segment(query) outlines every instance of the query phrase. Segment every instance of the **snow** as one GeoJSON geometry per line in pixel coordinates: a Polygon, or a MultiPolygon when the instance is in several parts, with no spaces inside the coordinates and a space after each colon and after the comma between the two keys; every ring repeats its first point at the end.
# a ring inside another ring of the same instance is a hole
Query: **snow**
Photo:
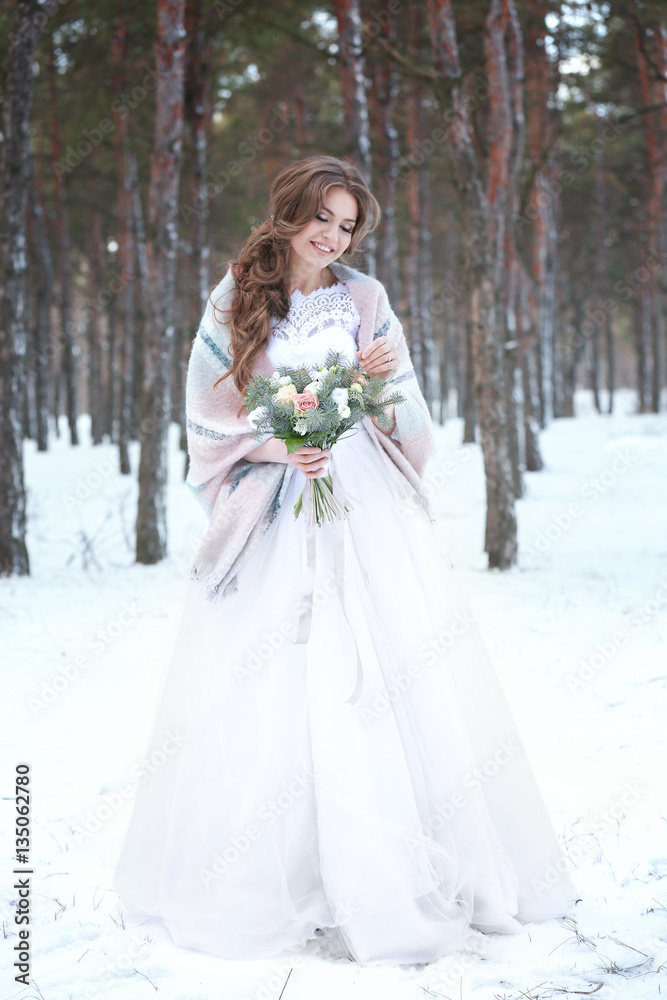
{"type": "MultiPolygon", "coordinates": [[[[206,520],[183,484],[184,455],[178,450],[178,427],[171,425],[169,484],[169,558],[152,567],[132,563],[137,477],[120,477],[114,445],[91,446],[88,417],[80,417],[81,446],[70,448],[64,422],[46,454],[25,443],[31,576],[0,580],[3,669],[9,697],[2,700],[3,789],[1,830],[7,867],[2,900],[2,996],[56,1000],[170,998],[205,1000],[300,1000],[381,997],[385,1000],[550,998],[572,994],[635,1000],[667,995],[667,816],[661,778],[665,770],[667,554],[667,415],[635,415],[633,393],[621,391],[614,416],[595,414],[588,392],[578,392],[576,419],[553,421],[541,435],[545,469],[525,475],[525,496],[518,501],[519,564],[508,572],[486,571],[483,547],[485,498],[480,446],[460,444],[462,425],[456,418],[437,428],[438,451],[427,471],[440,544],[449,557],[481,626],[565,851],[581,898],[569,919],[529,925],[515,936],[474,934],[468,947],[427,966],[359,967],[325,939],[315,939],[303,953],[279,961],[235,962],[176,947],[159,923],[133,924],[110,886],[137,781],[157,763],[142,759],[165,658],[178,623],[191,557],[206,520]],[[12,889],[14,765],[24,760],[32,767],[32,986],[13,982],[16,890],[12,889]]],[[[135,443],[130,456],[135,474],[139,456],[135,443]]]]}

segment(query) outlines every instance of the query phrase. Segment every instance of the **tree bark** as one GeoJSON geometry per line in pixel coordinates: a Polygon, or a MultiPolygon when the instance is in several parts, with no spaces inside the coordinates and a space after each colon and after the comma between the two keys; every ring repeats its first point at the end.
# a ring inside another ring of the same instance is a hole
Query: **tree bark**
{"type": "Polygon", "coordinates": [[[420,189],[420,215],[419,282],[422,336],[423,340],[424,394],[430,413],[433,414],[433,405],[437,399],[442,407],[440,380],[439,352],[440,340],[436,341],[432,311],[433,297],[431,232],[432,218],[431,189],[430,175],[428,167],[425,163],[419,171],[420,189]]]}
{"type": "Polygon", "coordinates": [[[555,231],[553,221],[555,189],[549,182],[549,164],[545,160],[545,152],[550,142],[548,115],[549,87],[549,68],[545,38],[547,30],[545,20],[549,7],[547,0],[536,0],[526,11],[525,61],[526,69],[526,142],[532,182],[526,202],[528,206],[526,214],[531,223],[527,232],[522,225],[522,232],[528,243],[526,258],[532,277],[529,306],[532,330],[537,337],[536,343],[538,352],[537,365],[530,364],[538,373],[539,426],[543,428],[553,415],[553,336],[554,332],[553,295],[553,280],[555,231]]]}
{"type": "Polygon", "coordinates": [[[26,371],[34,373],[35,409],[37,444],[38,451],[46,451],[48,446],[49,400],[49,354],[46,349],[51,340],[51,313],[53,297],[54,268],[48,229],[40,196],[36,186],[33,155],[29,151],[30,161],[29,207],[34,229],[34,237],[38,252],[34,255],[38,265],[39,282],[36,292],[36,302],[34,332],[32,347],[32,360],[26,365],[26,371]]]}
{"type": "Polygon", "coordinates": [[[512,0],[491,0],[485,23],[485,50],[490,84],[487,170],[483,172],[474,143],[469,108],[464,99],[455,23],[451,0],[427,0],[436,75],[449,87],[453,114],[444,114],[445,128],[450,142],[459,193],[463,204],[466,236],[466,281],[470,289],[470,320],[472,327],[472,350],[475,373],[475,399],[480,428],[486,478],[487,507],[485,545],[490,568],[508,568],[516,562],[517,543],[514,498],[508,440],[503,363],[502,330],[498,330],[498,314],[494,280],[499,272],[499,253],[502,260],[506,211],[508,164],[511,147],[511,135],[506,127],[508,104],[504,34],[513,6],[512,0]]]}
{"type": "MultiPolygon", "coordinates": [[[[395,196],[399,172],[400,151],[397,130],[393,119],[396,97],[400,91],[396,67],[393,61],[387,58],[384,52],[376,47],[373,51],[373,59],[369,60],[372,85],[370,92],[371,108],[371,119],[378,176],[377,192],[382,211],[382,224],[377,240],[377,276],[385,287],[391,302],[399,303],[401,296],[399,265],[399,249],[396,223],[395,196]]],[[[389,17],[379,28],[382,38],[393,43],[396,35],[395,18],[389,17]]]]}
{"type": "Polygon", "coordinates": [[[12,18],[3,90],[2,127],[3,140],[0,146],[0,263],[2,278],[0,285],[0,430],[2,445],[0,449],[0,576],[25,575],[30,573],[29,558],[25,540],[26,522],[26,497],[23,466],[23,440],[21,423],[24,383],[21,377],[26,353],[26,300],[27,296],[26,213],[30,165],[28,132],[34,87],[33,61],[41,30],[40,5],[36,0],[17,0],[12,18]]]}
{"type": "MultiPolygon", "coordinates": [[[[424,392],[425,375],[424,354],[424,332],[422,326],[422,305],[420,289],[420,264],[421,228],[420,191],[419,168],[411,164],[407,177],[408,241],[406,260],[407,300],[409,323],[409,347],[414,368],[420,388],[424,392]]],[[[405,141],[407,150],[413,150],[417,148],[420,138],[421,117],[420,113],[421,87],[419,82],[413,79],[408,84],[405,141]]],[[[416,7],[410,6],[410,34],[409,38],[411,51],[415,44],[415,33],[417,29],[416,7]]]]}
{"type": "MultiPolygon", "coordinates": [[[[102,431],[104,401],[102,391],[102,318],[98,309],[92,308],[88,324],[88,407],[91,425],[91,439],[94,446],[103,442],[102,431]]],[[[103,244],[102,219],[99,211],[93,210],[91,214],[90,244],[89,251],[89,302],[94,303],[98,302],[98,294],[103,282],[105,265],[100,248],[103,244]]]]}
{"type": "Polygon", "coordinates": [[[540,471],[543,467],[543,461],[539,444],[539,425],[537,417],[538,395],[535,346],[537,337],[532,334],[529,315],[529,279],[524,269],[516,262],[518,283],[517,292],[517,333],[519,340],[519,362],[521,371],[523,436],[523,453],[526,472],[540,471]]]}
{"type": "Polygon", "coordinates": [[[174,288],[177,236],[178,191],[182,150],[183,109],[185,57],[184,0],[158,0],[157,70],[159,79],[156,95],[156,124],[154,148],[151,157],[151,173],[149,193],[149,238],[147,244],[148,286],[145,332],[144,374],[141,403],[139,497],[136,527],[136,558],[139,563],[152,564],[164,559],[167,550],[166,495],[170,408],[169,397],[169,368],[171,359],[174,327],[174,288]]]}
{"type": "Polygon", "coordinates": [[[142,388],[144,381],[145,351],[144,335],[147,321],[146,308],[149,298],[148,248],[139,182],[137,157],[134,149],[129,145],[128,150],[129,189],[132,208],[132,221],[135,245],[134,250],[138,279],[138,294],[135,280],[133,285],[134,295],[134,324],[135,332],[133,340],[133,372],[132,420],[130,430],[130,438],[138,439],[140,435],[141,404],[142,388]]]}
{"type": "MultiPolygon", "coordinates": [[[[137,347],[135,304],[135,266],[136,256],[133,201],[136,176],[132,175],[126,116],[117,115],[115,121],[115,156],[117,180],[117,203],[119,258],[123,287],[121,295],[121,313],[118,374],[118,428],[117,439],[119,454],[119,468],[122,475],[130,475],[129,443],[133,433],[135,400],[134,383],[135,354],[137,347]]],[[[127,27],[120,19],[115,26],[111,51],[111,63],[114,68],[114,92],[118,101],[126,89],[127,27]]]]}
{"type": "Polygon", "coordinates": [[[212,40],[205,34],[205,13],[203,0],[188,0],[185,19],[188,44],[184,99],[184,116],[189,128],[193,147],[194,177],[192,187],[193,205],[200,206],[194,214],[194,230],[191,241],[192,251],[192,265],[196,278],[196,299],[188,295],[188,315],[177,326],[174,348],[174,418],[178,420],[181,429],[180,446],[186,457],[184,475],[187,476],[188,464],[185,407],[185,373],[193,339],[196,334],[198,320],[204,313],[208,300],[210,280],[210,249],[208,239],[208,200],[206,192],[209,137],[212,111],[211,92],[212,40]]]}
{"type": "MultiPolygon", "coordinates": [[[[74,358],[74,329],[71,304],[71,267],[70,263],[71,245],[69,225],[69,213],[64,179],[65,169],[60,165],[61,153],[60,123],[57,96],[57,74],[53,52],[51,52],[49,62],[49,75],[51,146],[56,207],[56,228],[57,232],[60,270],[60,308],[62,331],[62,369],[66,401],[67,417],[70,434],[70,444],[78,445],[77,417],[78,415],[76,366],[74,358]]],[[[55,413],[57,422],[59,414],[55,413]]]]}
{"type": "MultiPolygon", "coordinates": [[[[362,53],[361,20],[358,0],[333,0],[333,8],[338,21],[339,76],[344,108],[344,128],[347,149],[364,176],[368,184],[372,186],[372,166],[368,108],[365,84],[365,62],[362,53]]],[[[375,234],[371,232],[366,236],[364,256],[369,276],[376,276],[376,243],[375,234]]]]}
{"type": "MultiPolygon", "coordinates": [[[[663,230],[663,207],[662,203],[665,174],[664,156],[667,146],[660,128],[663,111],[655,110],[645,113],[648,183],[647,212],[648,249],[660,250],[663,230]]],[[[661,45],[663,27],[659,18],[650,20],[650,35],[639,22],[635,22],[635,38],[642,99],[646,108],[656,105],[659,109],[665,100],[665,87],[659,77],[667,77],[667,68],[664,57],[664,40],[661,45]],[[647,61],[646,52],[650,51],[651,73],[647,61]]],[[[644,301],[647,309],[650,334],[651,367],[650,376],[651,410],[659,413],[662,369],[662,296],[658,270],[651,269],[644,301]]]]}
{"type": "MultiPolygon", "coordinates": [[[[638,413],[649,413],[651,402],[651,391],[650,350],[652,311],[648,283],[641,282],[634,294],[636,308],[634,328],[635,334],[637,370],[638,413]]],[[[646,226],[645,213],[638,210],[635,214],[635,229],[636,233],[635,244],[637,264],[638,269],[645,266],[642,237],[646,226]]]]}

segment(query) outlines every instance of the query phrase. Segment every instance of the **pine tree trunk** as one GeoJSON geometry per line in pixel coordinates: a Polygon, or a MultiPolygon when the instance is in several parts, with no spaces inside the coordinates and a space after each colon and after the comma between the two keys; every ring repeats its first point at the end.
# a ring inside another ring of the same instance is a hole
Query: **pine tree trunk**
{"type": "Polygon", "coordinates": [[[524,64],[523,41],[516,10],[510,4],[507,13],[507,58],[503,58],[507,76],[505,121],[510,141],[507,170],[507,192],[503,230],[502,266],[504,270],[503,281],[504,294],[499,294],[499,305],[503,312],[505,333],[504,354],[508,441],[515,498],[520,499],[524,493],[522,471],[524,463],[524,436],[519,430],[525,426],[525,412],[522,396],[522,383],[520,367],[520,342],[517,319],[518,298],[520,293],[520,271],[514,238],[512,219],[518,207],[518,182],[524,154],[525,125],[524,116],[524,64]]]}
{"type": "Polygon", "coordinates": [[[139,181],[136,151],[130,146],[128,150],[128,170],[134,240],[134,250],[138,279],[138,291],[136,281],[133,283],[134,305],[133,367],[132,372],[133,387],[132,394],[132,421],[130,427],[130,438],[134,440],[140,438],[141,402],[144,380],[145,354],[146,305],[149,299],[148,249],[139,181]]]}
{"type": "Polygon", "coordinates": [[[117,444],[118,440],[116,416],[116,385],[120,383],[120,368],[117,362],[118,325],[117,318],[117,300],[115,296],[110,300],[107,311],[108,347],[106,354],[106,362],[104,428],[104,432],[108,435],[110,443],[117,444]]]}
{"type": "Polygon", "coordinates": [[[528,303],[529,299],[528,278],[525,271],[517,260],[516,264],[518,281],[516,302],[517,314],[517,333],[519,340],[519,363],[521,371],[522,405],[522,415],[523,423],[522,430],[524,462],[526,471],[530,472],[539,471],[543,468],[543,461],[539,444],[539,426],[537,418],[538,396],[537,377],[535,359],[535,350],[536,338],[531,332],[528,303]]]}
{"type": "MultiPolygon", "coordinates": [[[[91,425],[91,438],[93,445],[102,444],[102,417],[104,401],[102,391],[102,319],[99,310],[94,308],[89,310],[92,314],[88,320],[88,406],[91,425]]],[[[91,216],[89,262],[89,302],[94,303],[98,302],[98,294],[103,282],[105,267],[100,248],[103,243],[102,220],[100,212],[93,209],[91,216]]]]}
{"type": "MultiPolygon", "coordinates": [[[[117,440],[119,452],[119,468],[122,475],[130,475],[129,443],[133,435],[135,399],[134,384],[134,361],[137,343],[135,308],[135,268],[136,254],[134,228],[133,185],[136,178],[132,176],[126,117],[118,115],[115,121],[115,156],[117,180],[118,253],[123,285],[120,302],[121,313],[118,374],[118,425],[117,440]]],[[[127,26],[120,20],[115,27],[111,52],[111,64],[114,68],[114,92],[118,101],[126,89],[127,26]]]]}
{"type": "MultiPolygon", "coordinates": [[[[602,334],[605,341],[605,352],[608,359],[613,347],[612,326],[611,315],[604,307],[606,301],[610,299],[609,288],[607,236],[605,165],[604,142],[602,136],[603,120],[598,118],[598,150],[596,158],[596,205],[598,222],[597,231],[596,277],[595,282],[596,331],[595,340],[598,373],[597,386],[599,396],[600,386],[601,348],[602,334]],[[597,323],[597,316],[602,321],[597,323]]],[[[610,367],[608,362],[606,376],[607,386],[609,394],[607,412],[612,413],[612,396],[613,390],[610,378],[610,367]]],[[[598,412],[603,412],[600,400],[598,412]]]]}
{"type": "MultiPolygon", "coordinates": [[[[338,21],[339,77],[344,107],[344,126],[347,149],[371,187],[372,184],[372,166],[368,108],[365,84],[365,64],[362,52],[361,24],[359,0],[333,0],[333,8],[338,21]]],[[[369,233],[365,240],[364,258],[367,266],[367,274],[376,276],[376,239],[374,233],[369,233]]]]}
{"type": "Polygon", "coordinates": [[[420,186],[420,245],[419,262],[421,325],[423,339],[424,393],[430,414],[433,414],[433,403],[438,400],[440,409],[442,405],[440,382],[439,352],[434,333],[434,327],[432,309],[433,295],[431,237],[432,210],[429,168],[425,165],[419,170],[420,186]]]}
{"type": "Polygon", "coordinates": [[[539,356],[536,365],[530,365],[538,372],[538,425],[543,428],[553,414],[552,384],[553,336],[553,320],[552,301],[549,295],[550,244],[554,243],[552,209],[554,194],[548,178],[548,167],[545,163],[545,151],[549,141],[548,130],[549,71],[545,40],[546,32],[545,16],[550,8],[546,0],[538,0],[526,8],[525,61],[526,91],[526,144],[532,180],[521,230],[523,238],[528,244],[525,255],[532,278],[530,293],[530,313],[532,330],[537,339],[539,356]],[[531,221],[526,227],[526,218],[531,221]]]}
{"type": "MultiPolygon", "coordinates": [[[[421,234],[420,185],[418,168],[411,166],[407,178],[408,240],[406,266],[408,314],[409,318],[409,347],[414,368],[420,388],[424,393],[425,371],[423,351],[424,333],[422,326],[422,304],[420,290],[420,256],[421,234]]],[[[419,111],[419,103],[421,96],[421,88],[418,82],[411,80],[408,86],[408,105],[406,119],[405,141],[407,149],[415,149],[420,138],[419,129],[421,122],[419,111]]]]}
{"type": "Polygon", "coordinates": [[[48,446],[49,399],[48,392],[49,355],[47,348],[51,340],[51,318],[54,272],[48,229],[42,204],[35,182],[32,151],[29,151],[30,161],[29,207],[34,229],[35,241],[38,251],[35,255],[38,267],[39,283],[36,292],[36,310],[32,356],[27,366],[28,370],[34,373],[36,429],[38,451],[46,451],[48,446]]]}
{"type": "Polygon", "coordinates": [[[477,420],[477,415],[475,403],[475,373],[473,351],[472,299],[468,298],[464,330],[465,342],[465,358],[463,392],[463,411],[464,425],[462,443],[474,443],[476,439],[475,433],[477,420]]]}
{"type": "Polygon", "coordinates": [[[66,398],[67,417],[72,445],[78,445],[77,417],[78,413],[76,367],[74,357],[74,329],[71,304],[71,268],[70,264],[71,246],[69,226],[69,217],[65,185],[65,170],[59,166],[61,155],[60,122],[57,98],[57,72],[53,52],[49,64],[49,87],[51,110],[51,154],[53,167],[56,210],[56,228],[58,240],[58,256],[60,267],[60,307],[63,351],[62,356],[62,369],[66,398]]]}
{"type": "MultiPolygon", "coordinates": [[[[634,295],[636,306],[636,317],[634,325],[636,349],[638,405],[638,413],[649,413],[651,400],[650,350],[651,328],[651,304],[647,282],[641,282],[634,295]]],[[[644,211],[638,211],[635,215],[635,249],[638,269],[645,265],[642,237],[646,226],[644,211]]]]}
{"type": "Polygon", "coordinates": [[[511,197],[507,184],[512,142],[504,42],[504,34],[513,9],[513,0],[491,0],[484,28],[485,51],[490,92],[488,118],[488,159],[483,170],[473,143],[469,107],[464,100],[455,24],[451,0],[428,0],[428,7],[435,72],[449,90],[454,114],[443,114],[463,210],[466,260],[465,277],[470,290],[470,320],[472,327],[472,350],[475,378],[475,400],[485,464],[487,503],[485,546],[490,568],[508,568],[517,561],[516,518],[509,451],[503,363],[503,329],[499,325],[496,279],[502,270],[507,197],[511,197]]]}
{"type": "Polygon", "coordinates": [[[440,336],[439,357],[439,368],[441,404],[439,414],[439,422],[443,425],[450,415],[450,392],[452,387],[456,387],[457,396],[460,396],[459,379],[461,362],[460,355],[460,339],[457,309],[456,276],[456,245],[453,220],[451,215],[446,226],[444,237],[445,276],[444,285],[438,295],[438,315],[442,317],[442,328],[440,336]]]}
{"type": "MultiPolygon", "coordinates": [[[[370,90],[371,114],[376,166],[378,175],[377,195],[382,211],[382,223],[377,240],[377,276],[385,287],[391,302],[398,303],[401,298],[399,263],[399,251],[394,200],[399,174],[399,162],[400,152],[397,130],[393,120],[396,96],[399,92],[399,84],[395,65],[376,45],[370,68],[372,86],[370,90]]],[[[381,37],[390,42],[395,41],[395,18],[388,18],[380,28],[381,37]]]]}
{"type": "Polygon", "coordinates": [[[185,86],[184,115],[191,134],[194,165],[194,178],[192,186],[193,205],[200,206],[194,215],[194,231],[192,237],[192,263],[197,283],[197,297],[188,296],[187,330],[184,322],[177,323],[177,335],[174,347],[174,419],[178,420],[181,429],[180,440],[181,450],[186,453],[184,476],[188,472],[185,406],[185,374],[193,340],[196,334],[198,321],[205,311],[209,294],[210,274],[210,249],[208,239],[208,198],[206,193],[209,137],[212,111],[211,98],[211,76],[212,40],[206,37],[204,22],[204,0],[188,0],[186,11],[186,29],[189,40],[185,86]]]}
{"type": "Polygon", "coordinates": [[[164,558],[167,551],[166,494],[170,407],[169,392],[174,323],[174,287],[177,241],[178,193],[182,147],[185,54],[184,0],[158,0],[157,75],[155,141],[151,159],[149,198],[149,238],[147,244],[148,298],[146,304],[144,371],[141,402],[139,496],[136,526],[136,558],[139,563],[152,564],[164,558]]]}
{"type": "Polygon", "coordinates": [[[21,422],[24,386],[21,374],[24,368],[26,348],[26,301],[27,297],[26,214],[30,166],[28,129],[33,96],[33,61],[41,29],[40,4],[33,0],[17,0],[14,9],[5,61],[2,114],[2,142],[0,146],[0,275],[0,422],[0,576],[25,575],[30,573],[29,558],[25,540],[26,522],[26,497],[23,466],[23,442],[21,422]]]}
{"type": "MultiPolygon", "coordinates": [[[[648,185],[646,209],[647,215],[648,249],[660,250],[663,228],[663,208],[662,203],[665,166],[662,161],[667,144],[661,134],[660,126],[661,110],[656,110],[645,113],[648,185]]],[[[637,21],[635,37],[640,83],[643,103],[646,108],[653,106],[661,107],[665,100],[664,83],[660,94],[660,76],[667,77],[667,69],[662,58],[664,46],[655,46],[654,39],[663,32],[660,20],[651,20],[649,34],[637,21]],[[656,65],[656,58],[661,59],[662,65],[656,65]]],[[[662,294],[660,286],[658,269],[650,268],[645,301],[648,312],[651,360],[650,387],[651,408],[653,412],[659,412],[662,368],[662,294]]]]}
{"type": "Polygon", "coordinates": [[[508,443],[512,474],[512,481],[515,498],[522,498],[524,491],[522,473],[524,461],[522,436],[519,432],[519,424],[524,425],[519,363],[519,341],[517,325],[518,264],[514,256],[513,242],[508,236],[509,230],[506,230],[505,307],[505,315],[506,319],[504,352],[505,370],[505,401],[508,417],[508,443]]]}

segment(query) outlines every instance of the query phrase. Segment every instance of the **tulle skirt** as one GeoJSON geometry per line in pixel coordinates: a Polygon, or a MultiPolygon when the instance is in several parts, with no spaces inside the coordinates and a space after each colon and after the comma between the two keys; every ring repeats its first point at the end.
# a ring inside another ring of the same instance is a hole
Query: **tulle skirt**
{"type": "Polygon", "coordinates": [[[463,946],[472,929],[514,934],[524,922],[566,915],[576,897],[551,824],[487,650],[427,515],[415,504],[403,499],[368,431],[363,426],[332,448],[331,470],[355,505],[348,520],[315,528],[309,543],[305,516],[295,518],[292,507],[307,479],[295,469],[278,515],[238,573],[238,591],[216,603],[207,601],[202,583],[191,581],[164,677],[148,753],[171,744],[163,764],[140,787],[113,882],[133,913],[160,916],[176,944],[234,959],[271,958],[299,951],[319,928],[332,928],[358,963],[426,963],[463,946]],[[313,586],[310,614],[302,596],[313,586]]]}

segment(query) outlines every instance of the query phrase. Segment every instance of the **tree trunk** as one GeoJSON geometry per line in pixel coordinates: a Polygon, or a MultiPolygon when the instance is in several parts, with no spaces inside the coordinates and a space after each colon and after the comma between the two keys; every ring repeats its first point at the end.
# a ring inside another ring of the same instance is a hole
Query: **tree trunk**
{"type": "Polygon", "coordinates": [[[169,366],[171,361],[174,325],[174,288],[177,236],[178,193],[182,146],[185,55],[184,0],[158,0],[157,75],[155,143],[151,158],[151,172],[149,194],[149,239],[147,243],[148,295],[146,306],[144,373],[141,404],[139,494],[136,528],[136,560],[151,565],[164,558],[167,550],[166,495],[170,407],[169,398],[169,366]]]}
{"type": "MultiPolygon", "coordinates": [[[[361,22],[358,0],[333,0],[333,8],[338,21],[339,76],[344,108],[344,124],[346,144],[348,150],[370,186],[372,185],[372,167],[368,109],[365,84],[365,65],[362,53],[361,22]]],[[[367,265],[367,274],[376,276],[376,243],[375,234],[371,232],[366,236],[364,258],[367,265]]]]}
{"type": "Polygon", "coordinates": [[[185,374],[193,340],[196,334],[198,321],[205,311],[209,294],[210,274],[210,249],[208,239],[208,198],[206,193],[209,138],[212,112],[211,93],[212,40],[206,37],[204,22],[204,0],[188,0],[186,11],[186,30],[189,40],[184,99],[184,116],[191,133],[194,165],[194,178],[192,186],[193,205],[200,206],[194,215],[194,231],[192,235],[192,262],[197,284],[197,296],[188,295],[187,330],[183,322],[177,323],[177,334],[174,346],[174,418],[181,424],[180,447],[186,455],[184,475],[187,476],[188,466],[185,408],[185,374]]]}
{"type": "Polygon", "coordinates": [[[132,417],[129,434],[131,439],[139,439],[140,431],[142,386],[144,382],[145,348],[144,337],[147,320],[146,310],[149,297],[148,250],[139,182],[137,159],[134,149],[129,146],[128,151],[129,186],[132,209],[132,221],[135,243],[134,251],[139,282],[138,295],[135,281],[133,285],[134,303],[134,326],[132,370],[133,389],[132,394],[132,417]]]}
{"type": "Polygon", "coordinates": [[[477,415],[475,403],[475,376],[473,350],[473,339],[474,333],[471,320],[472,312],[472,299],[468,298],[467,305],[464,331],[465,343],[465,353],[463,407],[464,428],[463,432],[462,443],[474,443],[476,439],[475,434],[477,415]]]}
{"type": "Polygon", "coordinates": [[[512,473],[512,480],[515,498],[522,498],[524,491],[522,472],[524,457],[524,435],[518,430],[525,425],[521,374],[519,366],[520,342],[517,321],[517,309],[520,286],[519,264],[513,234],[512,219],[518,207],[518,179],[523,159],[525,134],[523,104],[524,65],[522,36],[516,12],[510,5],[507,15],[507,57],[502,64],[507,66],[504,122],[511,142],[507,157],[507,181],[508,194],[505,200],[505,218],[503,224],[503,242],[501,264],[503,268],[502,289],[498,301],[505,332],[504,355],[508,444],[512,473]]]}
{"type": "MultiPolygon", "coordinates": [[[[411,166],[407,176],[408,240],[406,265],[407,299],[409,322],[409,347],[414,368],[421,391],[424,392],[425,370],[423,353],[424,333],[422,326],[422,306],[420,290],[420,256],[421,234],[420,186],[418,169],[411,166]]],[[[419,130],[421,122],[419,111],[419,104],[421,97],[421,87],[417,81],[411,80],[408,86],[408,100],[405,139],[407,150],[416,148],[420,138],[419,130]]],[[[414,20],[411,16],[411,27],[414,20]]]]}
{"type": "Polygon", "coordinates": [[[423,340],[424,394],[429,410],[432,416],[434,403],[437,399],[441,408],[440,372],[438,344],[435,339],[432,309],[433,297],[431,238],[432,211],[430,177],[428,166],[424,165],[419,171],[420,189],[420,209],[421,213],[420,226],[419,281],[422,336],[423,340]]]}
{"type": "Polygon", "coordinates": [[[56,210],[55,218],[58,241],[60,272],[60,307],[63,351],[62,356],[62,368],[66,399],[67,418],[70,432],[70,441],[73,446],[78,444],[77,418],[78,414],[76,368],[74,357],[74,329],[71,305],[71,275],[70,256],[71,252],[68,209],[64,176],[69,169],[60,165],[61,153],[60,122],[57,95],[57,73],[53,51],[49,60],[50,122],[51,130],[51,154],[53,167],[56,210]]]}
{"type": "MultiPolygon", "coordinates": [[[[92,314],[88,320],[88,407],[91,425],[91,439],[94,446],[103,442],[102,431],[104,401],[102,391],[102,318],[99,310],[93,307],[88,311],[92,314]]],[[[106,269],[101,250],[103,243],[102,220],[100,212],[93,209],[91,216],[89,262],[89,302],[98,303],[98,295],[103,282],[103,276],[106,269]]]]}
{"type": "Polygon", "coordinates": [[[528,244],[526,257],[532,278],[530,290],[530,307],[531,326],[537,338],[538,359],[536,369],[539,376],[539,402],[538,417],[540,427],[544,427],[553,414],[553,301],[550,268],[553,272],[553,261],[550,251],[555,241],[553,222],[553,210],[554,188],[549,183],[548,166],[545,162],[545,154],[550,138],[548,134],[549,69],[545,38],[546,34],[545,18],[550,8],[546,0],[536,0],[526,11],[525,61],[526,73],[527,149],[532,181],[526,201],[527,205],[521,231],[528,244]],[[530,227],[525,228],[526,219],[530,219],[530,227]]]}
{"type": "Polygon", "coordinates": [[[530,323],[528,303],[529,299],[529,279],[524,270],[517,261],[518,286],[517,291],[517,332],[519,340],[519,363],[521,371],[523,435],[523,453],[526,472],[540,471],[543,467],[543,461],[539,444],[539,426],[537,416],[539,394],[537,385],[536,358],[535,346],[537,338],[533,335],[530,323]]]}
{"type": "MultiPolygon", "coordinates": [[[[383,51],[375,47],[370,69],[372,84],[370,92],[375,156],[378,175],[378,198],[382,211],[382,226],[377,239],[377,276],[385,287],[391,302],[398,303],[401,297],[399,265],[399,252],[394,200],[399,173],[400,150],[397,131],[393,119],[396,95],[400,92],[395,63],[386,57],[383,51]]],[[[379,29],[383,38],[393,43],[395,39],[395,18],[388,18],[379,29]]]]}
{"type": "Polygon", "coordinates": [[[491,0],[483,30],[490,88],[488,119],[488,160],[484,172],[474,145],[469,107],[464,98],[454,16],[450,0],[427,0],[434,59],[434,71],[450,91],[453,114],[443,112],[458,187],[463,206],[466,262],[465,275],[470,291],[470,321],[472,325],[472,350],[475,373],[475,400],[485,464],[487,503],[485,546],[490,568],[508,568],[517,561],[516,518],[509,452],[503,364],[503,337],[498,325],[496,278],[502,270],[506,208],[508,168],[512,142],[509,120],[509,99],[503,36],[513,11],[513,0],[491,0]]]}
{"type": "Polygon", "coordinates": [[[108,347],[106,354],[106,375],[105,379],[106,387],[105,395],[104,432],[108,435],[110,443],[117,444],[118,440],[116,416],[116,385],[120,383],[120,367],[117,363],[117,345],[118,341],[117,332],[118,327],[117,318],[117,301],[115,297],[110,300],[107,311],[108,347]]]}
{"type": "MultiPolygon", "coordinates": [[[[118,410],[118,430],[119,468],[122,475],[130,475],[129,444],[135,424],[134,415],[135,410],[134,371],[137,342],[135,308],[135,268],[136,254],[134,230],[133,185],[136,181],[136,175],[132,175],[126,117],[118,115],[115,120],[115,156],[117,180],[117,204],[119,257],[123,286],[121,297],[121,335],[119,347],[118,410]]],[[[118,101],[126,89],[127,29],[124,21],[119,21],[115,27],[111,51],[111,63],[114,68],[114,92],[118,101]]]]}
{"type": "MultiPolygon", "coordinates": [[[[663,227],[663,210],[662,203],[665,166],[663,162],[665,150],[667,146],[661,133],[661,109],[645,113],[648,185],[646,210],[647,214],[648,249],[660,250],[663,227]]],[[[667,74],[664,58],[664,46],[654,45],[654,39],[662,33],[662,26],[659,19],[651,20],[649,33],[636,21],[635,37],[638,65],[643,104],[647,108],[655,105],[659,107],[664,103],[664,83],[660,94],[660,75],[664,78],[667,74]],[[660,59],[660,64],[656,64],[656,58],[660,59]]],[[[658,269],[649,269],[648,285],[644,301],[648,311],[648,317],[651,357],[651,376],[650,387],[652,412],[659,412],[662,366],[662,298],[658,269]]]]}
{"type": "Polygon", "coordinates": [[[40,4],[33,0],[17,0],[14,9],[8,47],[5,57],[6,69],[3,90],[2,123],[2,142],[0,146],[0,263],[2,279],[0,283],[0,413],[2,446],[0,450],[0,576],[25,575],[30,573],[29,558],[25,540],[26,520],[26,496],[24,480],[21,416],[23,408],[23,371],[26,351],[26,300],[27,296],[26,213],[30,165],[28,132],[33,95],[33,61],[41,29],[40,4]]]}
{"type": "Polygon", "coordinates": [[[34,373],[36,427],[38,451],[46,451],[48,446],[49,398],[49,353],[46,349],[51,340],[51,316],[54,270],[48,228],[45,221],[45,214],[35,182],[32,151],[29,151],[30,165],[29,206],[34,229],[35,243],[38,248],[35,258],[38,264],[39,284],[36,293],[36,314],[35,318],[32,357],[25,369],[34,373]]]}
{"type": "MultiPolygon", "coordinates": [[[[651,325],[651,305],[649,291],[647,282],[641,282],[634,294],[636,305],[635,334],[637,369],[638,413],[649,413],[651,400],[650,353],[651,325]]],[[[645,219],[643,211],[638,211],[635,215],[635,229],[636,233],[635,246],[638,270],[645,266],[642,237],[645,229],[645,219]]]]}
{"type": "Polygon", "coordinates": [[[450,390],[454,385],[460,400],[460,385],[459,380],[461,364],[459,327],[457,311],[456,275],[457,251],[453,219],[451,214],[446,225],[444,237],[445,278],[443,287],[438,296],[438,310],[437,315],[442,317],[442,328],[439,340],[439,371],[441,404],[439,414],[439,423],[443,425],[450,415],[450,390]]]}

